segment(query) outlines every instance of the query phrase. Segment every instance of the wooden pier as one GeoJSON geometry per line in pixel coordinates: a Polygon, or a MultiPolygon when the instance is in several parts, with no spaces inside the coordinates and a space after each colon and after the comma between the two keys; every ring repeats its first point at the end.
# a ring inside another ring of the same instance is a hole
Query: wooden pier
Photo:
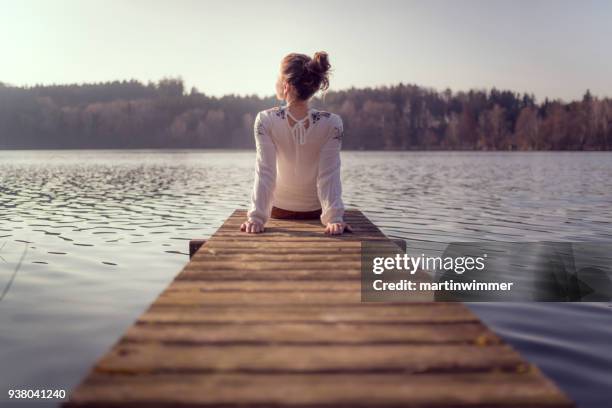
{"type": "Polygon", "coordinates": [[[264,234],[247,234],[238,230],[246,211],[237,209],[197,252],[170,284],[105,355],[100,358],[62,407],[478,407],[574,407],[573,403],[543,374],[491,331],[461,303],[360,303],[360,245],[363,240],[389,240],[384,234],[358,210],[347,210],[346,219],[353,227],[355,233],[338,236],[325,235],[319,221],[270,220],[264,234]]]}

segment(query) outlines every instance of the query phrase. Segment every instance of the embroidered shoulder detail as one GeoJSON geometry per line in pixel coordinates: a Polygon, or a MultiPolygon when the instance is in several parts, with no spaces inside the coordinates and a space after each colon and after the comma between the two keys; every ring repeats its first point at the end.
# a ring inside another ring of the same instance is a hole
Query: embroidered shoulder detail
{"type": "Polygon", "coordinates": [[[333,129],[333,134],[332,138],[335,139],[339,140],[341,142],[344,135],[344,127],[342,119],[339,115],[335,114],[332,114],[329,116],[331,120],[331,125],[333,129]]]}
{"type": "Polygon", "coordinates": [[[331,113],[326,111],[321,111],[317,110],[313,112],[312,111],[311,116],[313,124],[320,120],[322,118],[320,117],[325,117],[329,118],[331,115],[331,113]]]}
{"type": "Polygon", "coordinates": [[[343,129],[342,127],[334,126],[334,135],[332,138],[337,140],[342,141],[342,140],[344,133],[343,129]]]}
{"type": "Polygon", "coordinates": [[[285,118],[285,107],[275,106],[277,107],[275,107],[268,109],[269,111],[274,112],[274,114],[284,120],[285,118]]]}
{"type": "Polygon", "coordinates": [[[263,121],[259,120],[256,124],[256,131],[257,135],[264,136],[265,134],[265,128],[263,124],[263,121]]]}

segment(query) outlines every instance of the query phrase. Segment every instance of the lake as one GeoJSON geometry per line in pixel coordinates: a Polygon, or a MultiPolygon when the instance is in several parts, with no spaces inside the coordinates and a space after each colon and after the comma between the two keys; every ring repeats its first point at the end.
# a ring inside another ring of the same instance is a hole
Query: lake
{"type": "MultiPolygon", "coordinates": [[[[254,151],[184,151],[178,150],[90,151],[0,151],[0,391],[5,405],[7,388],[63,388],[68,392],[170,282],[188,260],[188,239],[210,236],[234,209],[248,207],[255,159],[254,151]]],[[[342,152],[344,200],[347,207],[358,207],[390,237],[429,242],[478,241],[612,241],[612,153],[584,152],[349,152],[342,152]]],[[[612,394],[612,306],[606,303],[472,303],[468,306],[498,333],[559,384],[583,408],[608,407],[612,394]]],[[[54,402],[29,402],[30,406],[55,406],[54,402]]]]}

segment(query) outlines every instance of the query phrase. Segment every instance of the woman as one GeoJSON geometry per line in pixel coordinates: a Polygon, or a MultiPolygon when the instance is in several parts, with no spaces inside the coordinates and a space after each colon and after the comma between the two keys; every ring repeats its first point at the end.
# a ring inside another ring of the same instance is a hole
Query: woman
{"type": "Polygon", "coordinates": [[[279,100],[286,100],[286,105],[258,112],[255,119],[254,130],[257,151],[254,186],[251,197],[251,205],[247,215],[247,221],[241,225],[241,230],[250,233],[264,232],[264,226],[269,218],[320,219],[327,234],[341,234],[346,231],[353,231],[344,221],[344,210],[340,174],[340,153],[343,131],[343,123],[339,115],[309,107],[309,100],[319,90],[326,90],[329,86],[328,74],[330,67],[327,52],[317,52],[312,58],[303,54],[291,53],[283,58],[276,86],[276,95],[279,100]]]}

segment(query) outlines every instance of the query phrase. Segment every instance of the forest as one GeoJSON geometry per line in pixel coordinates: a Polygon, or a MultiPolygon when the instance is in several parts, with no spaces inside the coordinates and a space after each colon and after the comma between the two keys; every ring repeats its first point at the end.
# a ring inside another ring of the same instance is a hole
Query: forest
{"type": "MultiPolygon", "coordinates": [[[[537,102],[534,95],[493,88],[464,91],[441,90],[410,84],[401,84],[371,88],[354,88],[329,92],[313,100],[312,106],[342,115],[345,131],[343,141],[343,150],[612,150],[612,98],[597,98],[587,89],[581,100],[567,102],[559,99],[537,102]]],[[[41,85],[20,87],[0,82],[0,149],[191,148],[235,148],[246,149],[254,147],[253,122],[257,112],[280,104],[274,97],[228,95],[221,97],[209,96],[194,87],[186,91],[182,78],[169,78],[145,83],[135,80],[128,80],[85,84],[41,85]]]]}

